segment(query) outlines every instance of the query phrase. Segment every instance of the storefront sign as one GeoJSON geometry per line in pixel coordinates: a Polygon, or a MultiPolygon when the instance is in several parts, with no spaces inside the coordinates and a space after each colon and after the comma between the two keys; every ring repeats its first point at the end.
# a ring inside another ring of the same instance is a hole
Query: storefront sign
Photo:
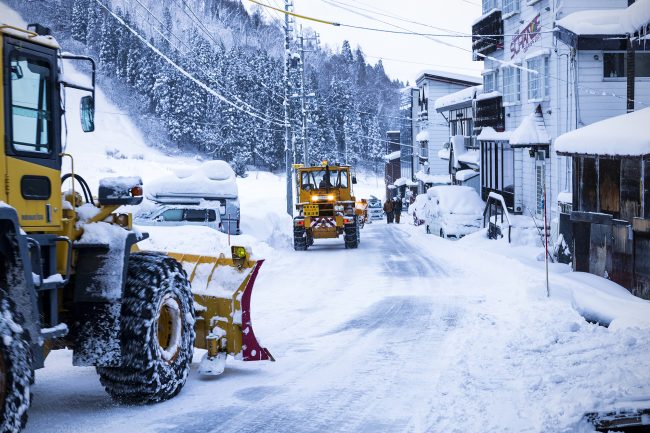
{"type": "Polygon", "coordinates": [[[520,53],[526,52],[529,47],[541,37],[540,13],[527,25],[527,26],[514,36],[510,44],[511,58],[512,59],[520,53]]]}

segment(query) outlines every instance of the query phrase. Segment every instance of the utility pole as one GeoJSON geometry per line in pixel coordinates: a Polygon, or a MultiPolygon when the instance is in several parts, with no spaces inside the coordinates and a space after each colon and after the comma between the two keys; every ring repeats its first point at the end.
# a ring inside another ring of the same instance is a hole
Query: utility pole
{"type": "MultiPolygon", "coordinates": [[[[286,12],[285,17],[285,58],[284,81],[284,112],[285,134],[285,152],[286,174],[287,213],[293,217],[293,197],[292,164],[293,160],[290,134],[289,109],[289,97],[290,77],[291,57],[290,48],[292,27],[291,29],[292,20],[290,15],[286,12]]],[[[292,0],[285,0],[285,11],[291,13],[293,5],[292,0]]]]}
{"type": "Polygon", "coordinates": [[[301,135],[303,151],[303,163],[306,167],[309,163],[309,152],[307,138],[307,117],[306,98],[315,96],[314,94],[306,95],[305,70],[305,53],[314,51],[305,49],[305,40],[310,41],[315,41],[316,44],[319,44],[319,36],[317,32],[313,36],[305,38],[302,27],[301,25],[299,40],[300,46],[300,66],[301,80],[300,87],[301,108],[302,126],[301,135]]]}

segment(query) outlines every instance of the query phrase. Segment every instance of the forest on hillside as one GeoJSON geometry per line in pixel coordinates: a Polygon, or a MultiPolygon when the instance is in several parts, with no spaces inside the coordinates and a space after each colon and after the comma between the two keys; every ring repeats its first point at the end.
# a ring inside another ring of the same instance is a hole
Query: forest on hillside
{"type": "MultiPolygon", "coordinates": [[[[28,22],[38,22],[50,28],[66,51],[92,55],[98,60],[100,81],[111,98],[143,128],[156,132],[146,135],[158,145],[172,151],[194,152],[206,158],[224,159],[231,162],[241,175],[247,165],[275,170],[284,166],[285,133],[283,100],[285,87],[283,22],[258,8],[249,13],[239,0],[174,0],[159,2],[152,0],[2,0],[22,14],[28,22]],[[152,47],[182,69],[184,73],[162,58],[152,47]],[[112,12],[143,39],[133,33],[107,10],[112,12]],[[187,76],[189,75],[213,91],[208,91],[187,76]]],[[[380,61],[374,66],[367,63],[361,48],[353,49],[347,40],[335,52],[311,43],[305,59],[305,83],[307,122],[307,140],[311,162],[327,159],[375,169],[385,152],[385,131],[398,128],[399,91],[403,84],[387,76],[380,61]]],[[[300,80],[299,61],[294,61],[289,78],[291,141],[296,150],[297,163],[302,161],[300,80]]],[[[298,50],[292,50],[292,57],[299,59],[298,50]]]]}

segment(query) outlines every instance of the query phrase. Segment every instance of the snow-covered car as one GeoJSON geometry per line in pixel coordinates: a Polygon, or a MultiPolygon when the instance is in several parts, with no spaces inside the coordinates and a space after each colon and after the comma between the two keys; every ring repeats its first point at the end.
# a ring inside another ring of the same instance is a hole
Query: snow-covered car
{"type": "Polygon", "coordinates": [[[174,175],[169,175],[155,180],[149,184],[144,186],[146,197],[159,205],[173,205],[180,207],[191,208],[195,206],[218,210],[220,223],[219,230],[232,234],[240,234],[240,205],[238,197],[238,190],[235,173],[227,162],[218,160],[205,162],[200,167],[187,167],[177,168],[174,175]]]}
{"type": "Polygon", "coordinates": [[[207,208],[204,206],[180,205],[156,205],[152,210],[143,213],[134,219],[134,224],[139,225],[159,225],[168,226],[191,225],[200,225],[209,227],[218,230],[222,230],[222,226],[218,208],[207,208]]]}
{"type": "Polygon", "coordinates": [[[417,195],[414,202],[408,207],[408,213],[412,215],[415,226],[419,226],[425,223],[426,214],[426,210],[428,205],[429,199],[428,195],[426,193],[417,195]]]}
{"type": "Polygon", "coordinates": [[[431,187],[427,192],[428,200],[426,207],[426,216],[425,220],[427,233],[439,235],[444,238],[460,238],[481,228],[484,207],[484,203],[474,189],[468,186],[449,185],[431,187]]]}
{"type": "Polygon", "coordinates": [[[369,220],[379,220],[383,218],[383,208],[381,200],[376,197],[372,196],[368,200],[368,214],[369,220]]]}

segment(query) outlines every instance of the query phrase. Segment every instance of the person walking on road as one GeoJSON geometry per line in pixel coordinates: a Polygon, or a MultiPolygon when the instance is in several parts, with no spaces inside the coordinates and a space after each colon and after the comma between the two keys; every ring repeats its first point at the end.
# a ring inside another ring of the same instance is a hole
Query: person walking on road
{"type": "Polygon", "coordinates": [[[392,223],[394,218],[393,207],[394,205],[392,200],[391,199],[387,199],[383,206],[383,209],[386,215],[387,221],[388,224],[392,223]]]}
{"type": "Polygon", "coordinates": [[[401,199],[400,197],[396,197],[393,205],[393,209],[395,221],[395,223],[399,224],[400,222],[401,213],[403,208],[401,199]]]}

